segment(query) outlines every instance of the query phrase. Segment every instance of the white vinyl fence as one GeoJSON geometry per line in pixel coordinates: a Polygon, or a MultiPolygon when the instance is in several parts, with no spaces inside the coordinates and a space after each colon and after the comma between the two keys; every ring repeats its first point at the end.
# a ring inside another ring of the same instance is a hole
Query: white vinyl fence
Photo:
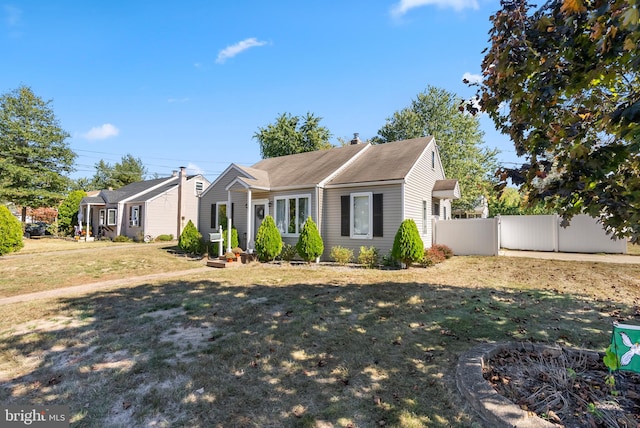
{"type": "Polygon", "coordinates": [[[591,217],[584,215],[575,216],[568,227],[564,228],[560,225],[562,220],[558,215],[534,215],[530,216],[502,216],[491,219],[460,219],[434,222],[434,243],[448,245],[457,255],[497,255],[500,248],[519,250],[569,252],[594,253],[626,253],[626,239],[616,240],[606,234],[601,224],[591,217]]]}

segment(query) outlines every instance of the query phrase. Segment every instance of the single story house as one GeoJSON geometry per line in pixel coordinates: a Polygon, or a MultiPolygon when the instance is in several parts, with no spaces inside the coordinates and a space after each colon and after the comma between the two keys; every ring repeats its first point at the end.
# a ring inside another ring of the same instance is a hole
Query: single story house
{"type": "Polygon", "coordinates": [[[329,259],[331,248],[338,245],[353,249],[356,258],[361,246],[375,246],[383,256],[391,250],[396,232],[404,219],[414,218],[426,247],[432,244],[432,219],[437,218],[448,219],[451,215],[451,200],[461,197],[458,182],[445,177],[435,139],[426,137],[375,145],[360,142],[356,135],[349,145],[330,149],[265,159],[249,167],[232,164],[222,172],[203,193],[200,199],[199,230],[205,237],[230,223],[237,229],[241,248],[253,250],[257,229],[267,214],[273,217],[285,243],[295,246],[305,220],[310,216],[317,225],[323,239],[325,249],[322,259],[329,259]]]}
{"type": "Polygon", "coordinates": [[[108,189],[99,191],[97,195],[84,197],[80,203],[78,216],[81,228],[86,236],[101,236],[111,238],[121,235],[140,240],[146,236],[155,237],[161,234],[170,234],[177,238],[190,219],[197,228],[198,222],[198,213],[199,197],[210,183],[202,174],[187,176],[185,167],[181,167],[179,172],[175,171],[171,177],[160,178],[132,183],[116,190],[108,189]]]}

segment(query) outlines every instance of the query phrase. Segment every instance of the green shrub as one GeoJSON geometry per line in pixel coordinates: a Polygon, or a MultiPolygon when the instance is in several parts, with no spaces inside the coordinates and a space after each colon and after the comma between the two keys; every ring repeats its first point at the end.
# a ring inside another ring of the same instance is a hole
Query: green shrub
{"type": "Polygon", "coordinates": [[[19,220],[15,217],[5,205],[0,205],[0,256],[12,252],[20,250],[24,245],[22,237],[23,233],[22,225],[19,220]]]}
{"type": "Polygon", "coordinates": [[[174,237],[173,236],[172,234],[160,234],[162,235],[158,235],[155,239],[155,241],[172,241],[174,237]]]}
{"type": "Polygon", "coordinates": [[[113,238],[113,242],[132,242],[132,239],[127,236],[123,235],[119,235],[113,238]]]}
{"type": "Polygon", "coordinates": [[[331,259],[337,263],[343,265],[345,265],[353,261],[353,250],[344,247],[338,246],[334,246],[331,250],[330,255],[331,259]]]}
{"type": "MultiPolygon", "coordinates": [[[[231,248],[238,247],[239,247],[238,230],[234,227],[232,227],[231,232],[231,248]]],[[[227,246],[228,240],[228,228],[227,230],[223,230],[223,249],[225,252],[227,248],[230,248],[227,246]]]]}
{"type": "Polygon", "coordinates": [[[392,255],[391,249],[386,256],[385,254],[382,258],[382,262],[383,266],[387,267],[396,268],[400,267],[400,266],[398,262],[392,255]]]}
{"type": "Polygon", "coordinates": [[[198,254],[202,251],[201,244],[201,240],[202,236],[197,230],[190,219],[187,224],[184,228],[180,236],[178,244],[179,248],[188,253],[194,254],[198,254]]]}
{"type": "Polygon", "coordinates": [[[431,248],[435,248],[443,254],[446,259],[453,257],[454,253],[452,249],[449,247],[443,244],[434,244],[431,248]]]}
{"type": "Polygon", "coordinates": [[[76,191],[71,191],[58,207],[58,214],[59,230],[62,235],[72,235],[74,230],[74,226],[78,225],[78,212],[80,201],[88,194],[82,190],[74,190],[76,191]]]}
{"type": "Polygon", "coordinates": [[[289,262],[293,260],[295,258],[298,253],[297,252],[296,246],[291,245],[283,242],[283,246],[280,254],[278,258],[285,261],[289,262]]]}
{"type": "Polygon", "coordinates": [[[361,246],[360,251],[358,257],[358,263],[359,263],[369,268],[373,268],[377,266],[379,258],[379,251],[376,247],[372,246],[371,247],[361,246]]]}
{"type": "Polygon", "coordinates": [[[255,248],[257,256],[261,261],[269,261],[273,260],[281,253],[283,245],[282,238],[273,218],[269,215],[266,215],[256,235],[255,244],[255,248]]]}
{"type": "Polygon", "coordinates": [[[435,265],[435,263],[433,260],[433,259],[428,256],[428,250],[425,250],[425,256],[419,263],[420,266],[425,268],[430,267],[435,265]]]}
{"type": "Polygon", "coordinates": [[[413,263],[420,262],[424,256],[424,246],[414,219],[405,219],[401,224],[395,236],[392,251],[392,256],[403,263],[408,267],[413,263]]]}
{"type": "Polygon", "coordinates": [[[304,224],[297,243],[296,248],[298,253],[305,261],[310,262],[316,259],[322,255],[324,251],[324,244],[316,225],[310,215],[304,224]]]}

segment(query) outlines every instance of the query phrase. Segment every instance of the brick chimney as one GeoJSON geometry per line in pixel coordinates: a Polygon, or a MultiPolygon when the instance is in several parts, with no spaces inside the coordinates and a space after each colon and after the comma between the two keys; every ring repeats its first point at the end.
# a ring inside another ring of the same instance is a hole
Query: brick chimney
{"type": "Polygon", "coordinates": [[[178,178],[178,207],[177,220],[177,237],[179,238],[183,229],[185,222],[185,216],[186,212],[184,199],[186,182],[186,167],[180,167],[178,178]]]}
{"type": "Polygon", "coordinates": [[[361,142],[361,140],[359,138],[359,133],[354,133],[354,137],[353,138],[350,142],[351,145],[360,144],[361,142]]]}

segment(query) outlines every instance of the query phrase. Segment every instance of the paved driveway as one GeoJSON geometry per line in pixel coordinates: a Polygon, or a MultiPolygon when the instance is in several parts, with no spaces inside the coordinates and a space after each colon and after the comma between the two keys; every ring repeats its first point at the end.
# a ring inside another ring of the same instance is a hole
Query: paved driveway
{"type": "Polygon", "coordinates": [[[640,264],[640,256],[636,255],[610,254],[596,254],[574,253],[546,252],[508,250],[504,249],[499,252],[499,256],[534,258],[556,260],[579,261],[609,263],[626,264],[640,264]]]}

